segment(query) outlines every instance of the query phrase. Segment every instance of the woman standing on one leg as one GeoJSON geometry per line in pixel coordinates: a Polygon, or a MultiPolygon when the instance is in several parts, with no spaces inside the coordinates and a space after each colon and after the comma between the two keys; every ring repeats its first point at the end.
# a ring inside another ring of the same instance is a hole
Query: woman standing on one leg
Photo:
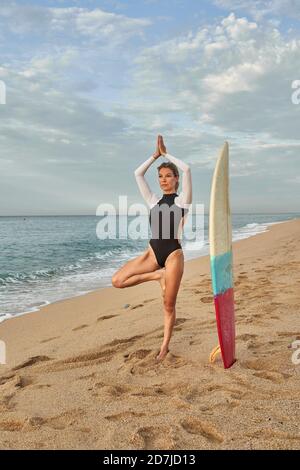
{"type": "Polygon", "coordinates": [[[192,200],[192,189],[191,174],[189,166],[179,159],[167,153],[162,136],[158,136],[156,152],[134,171],[136,180],[142,195],[150,208],[150,220],[152,235],[156,228],[156,234],[149,242],[147,250],[140,256],[128,262],[113,275],[112,280],[113,286],[121,288],[128,287],[151,280],[157,280],[161,283],[164,299],[164,313],[165,317],[164,328],[164,339],[159,353],[155,360],[160,361],[166,356],[176,317],[176,299],[183,273],[184,263],[183,251],[179,242],[181,231],[192,200]],[[161,164],[158,168],[160,185],[163,191],[163,196],[159,197],[151,191],[144,177],[145,172],[160,155],[164,155],[170,161],[161,164]],[[179,185],[179,174],[177,166],[183,171],[182,191],[178,196],[176,192],[179,185]],[[152,219],[160,220],[160,214],[162,214],[162,222],[155,227],[152,219]],[[169,206],[169,213],[166,217],[165,208],[169,206]],[[164,209],[159,209],[162,204],[164,209]]]}

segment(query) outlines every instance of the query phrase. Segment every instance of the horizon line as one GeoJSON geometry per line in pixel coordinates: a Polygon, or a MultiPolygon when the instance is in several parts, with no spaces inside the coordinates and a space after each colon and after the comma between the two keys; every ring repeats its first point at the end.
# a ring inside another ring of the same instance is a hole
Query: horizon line
{"type": "MultiPolygon", "coordinates": [[[[0,217],[81,217],[85,216],[89,217],[92,216],[96,217],[100,217],[99,215],[93,214],[24,214],[26,215],[20,214],[22,215],[0,215],[0,217]]],[[[290,211],[268,212],[231,212],[231,215],[268,215],[291,214],[299,214],[300,216],[300,210],[298,211],[290,211]]],[[[114,215],[129,215],[127,214],[121,214],[117,213],[114,215]]],[[[191,212],[191,214],[200,214],[202,213],[191,212]]],[[[204,212],[204,215],[209,215],[209,212],[204,212]]],[[[132,215],[133,218],[136,215],[132,215]]]]}

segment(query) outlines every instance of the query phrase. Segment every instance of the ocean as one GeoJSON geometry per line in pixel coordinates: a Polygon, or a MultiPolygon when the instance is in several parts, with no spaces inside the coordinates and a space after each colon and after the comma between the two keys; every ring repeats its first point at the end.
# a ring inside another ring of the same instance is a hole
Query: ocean
{"type": "MultiPolygon", "coordinates": [[[[95,216],[1,216],[0,221],[0,321],[29,312],[37,311],[43,306],[56,301],[80,295],[102,287],[110,286],[113,273],[129,260],[141,254],[148,247],[148,239],[115,238],[102,240],[97,235],[96,229],[101,217],[95,216]]],[[[266,230],[271,224],[300,217],[300,213],[288,214],[232,214],[233,241],[249,237],[266,230]]],[[[194,243],[183,236],[182,244],[185,260],[208,254],[208,216],[204,215],[204,239],[194,243]]],[[[130,223],[132,217],[128,217],[126,222],[130,223]]],[[[123,219],[119,216],[118,223],[123,219]]],[[[195,228],[192,222],[191,227],[195,228]]]]}

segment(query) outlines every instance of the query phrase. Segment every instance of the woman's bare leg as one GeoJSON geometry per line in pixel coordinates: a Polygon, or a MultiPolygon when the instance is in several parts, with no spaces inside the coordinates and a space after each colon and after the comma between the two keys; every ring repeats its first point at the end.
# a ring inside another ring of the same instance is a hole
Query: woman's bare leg
{"type": "Polygon", "coordinates": [[[159,266],[156,260],[155,256],[151,247],[149,246],[147,250],[141,255],[132,260],[129,261],[115,273],[112,277],[112,282],[113,286],[119,288],[123,288],[133,286],[147,281],[154,280],[160,280],[162,277],[162,273],[163,269],[159,266]]]}
{"type": "Polygon", "coordinates": [[[133,275],[124,280],[121,285],[117,286],[121,288],[122,288],[134,286],[147,281],[155,280],[160,281],[162,277],[162,272],[161,274],[162,269],[158,269],[158,270],[151,272],[144,273],[138,274],[133,275]]]}
{"type": "Polygon", "coordinates": [[[160,273],[160,278],[159,280],[161,287],[163,297],[165,294],[165,274],[166,268],[164,267],[157,271],[160,273]]]}
{"type": "Polygon", "coordinates": [[[184,258],[182,249],[178,249],[171,253],[167,259],[165,264],[166,268],[165,275],[165,284],[164,307],[164,337],[160,352],[156,359],[158,361],[162,361],[168,352],[168,348],[172,333],[176,318],[176,311],[175,307],[177,295],[182,277],[184,266],[184,258]]]}

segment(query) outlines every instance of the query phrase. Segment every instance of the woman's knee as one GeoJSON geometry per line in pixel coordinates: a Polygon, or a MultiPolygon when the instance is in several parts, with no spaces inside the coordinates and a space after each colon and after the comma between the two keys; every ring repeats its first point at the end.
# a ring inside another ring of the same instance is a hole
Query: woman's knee
{"type": "Polygon", "coordinates": [[[176,302],[172,299],[172,300],[165,297],[164,300],[164,309],[167,313],[172,314],[174,312],[175,308],[175,306],[176,302]]]}
{"type": "Polygon", "coordinates": [[[119,275],[117,274],[116,274],[112,276],[111,281],[113,286],[117,288],[121,288],[123,287],[123,283],[119,275]]]}

